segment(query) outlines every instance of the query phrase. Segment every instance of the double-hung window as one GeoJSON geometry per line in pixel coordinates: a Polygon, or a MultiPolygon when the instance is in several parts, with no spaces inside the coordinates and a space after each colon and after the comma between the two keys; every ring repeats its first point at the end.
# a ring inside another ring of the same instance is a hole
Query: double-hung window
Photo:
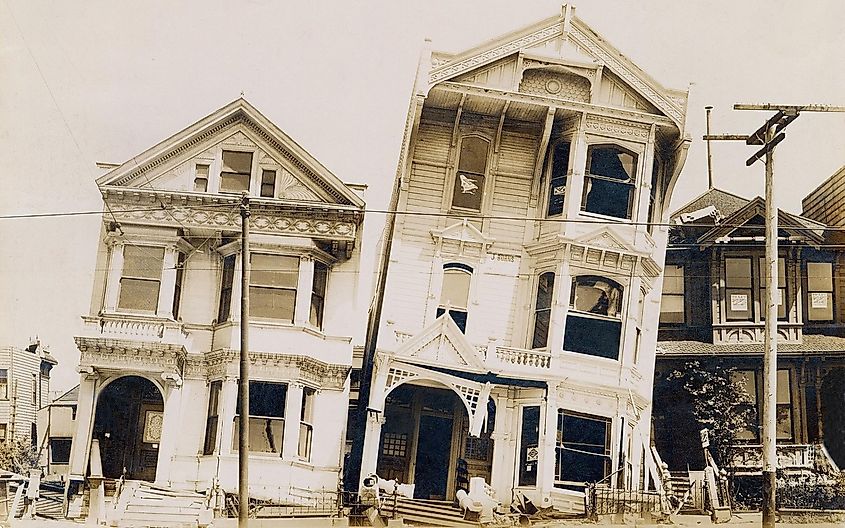
{"type": "Polygon", "coordinates": [[[220,396],[222,388],[222,381],[218,380],[211,382],[209,386],[209,400],[207,412],[207,416],[205,436],[203,450],[204,455],[214,454],[216,444],[218,425],[220,396]]]}
{"type": "Polygon", "coordinates": [[[210,165],[206,164],[197,164],[195,168],[194,189],[195,192],[207,192],[208,188],[208,184],[209,174],[210,165]]]}
{"type": "Polygon", "coordinates": [[[316,395],[315,389],[308,387],[303,388],[298,445],[298,457],[303,460],[310,461],[314,416],[314,402],[316,395]]]}
{"type": "MultiPolygon", "coordinates": [[[[747,424],[737,435],[737,440],[756,441],[759,437],[760,425],[759,421],[760,411],[759,407],[761,402],[760,394],[763,388],[761,372],[752,370],[736,370],[731,373],[731,380],[742,388],[748,396],[748,400],[737,405],[737,410],[745,413],[748,418],[747,424]]],[[[777,369],[776,405],[776,439],[783,441],[792,440],[794,436],[793,427],[791,396],[791,378],[789,369],[777,369]]]]}
{"type": "Polygon", "coordinates": [[[164,248],[158,247],[124,245],[124,259],[118,299],[118,309],[128,311],[150,313],[155,313],[157,309],[160,290],[164,256],[164,248]]]}
{"type": "Polygon", "coordinates": [[[267,197],[272,198],[275,196],[276,174],[275,170],[266,170],[262,170],[262,175],[260,193],[260,197],[267,197]]]}
{"type": "Polygon", "coordinates": [[[249,293],[250,316],[289,322],[293,323],[297,291],[299,263],[300,259],[296,257],[276,255],[260,254],[251,254],[251,267],[249,293]]]}
{"type": "Polygon", "coordinates": [[[571,412],[563,409],[558,409],[555,472],[555,486],[565,488],[573,487],[579,491],[583,490],[583,483],[594,483],[602,480],[610,473],[611,461],[610,441],[611,437],[611,420],[607,418],[571,412]]]}
{"type": "Polygon", "coordinates": [[[549,190],[547,216],[556,216],[562,214],[564,206],[564,201],[567,183],[568,164],[570,153],[570,142],[559,142],[554,146],[551,170],[549,181],[549,190]]]}
{"type": "Polygon", "coordinates": [[[660,317],[660,323],[671,323],[676,324],[685,322],[685,314],[684,266],[678,265],[667,264],[664,269],[663,292],[662,290],[660,317]]]}
{"type": "Polygon", "coordinates": [[[638,156],[634,153],[614,145],[593,145],[588,147],[587,162],[582,203],[582,211],[623,219],[631,219],[635,190],[635,180],[638,156]]]}
{"type": "Polygon", "coordinates": [[[533,321],[532,344],[532,348],[545,348],[547,345],[551,316],[555,275],[553,272],[545,272],[539,276],[538,280],[533,321]]]}
{"type": "Polygon", "coordinates": [[[229,193],[235,193],[248,192],[250,188],[251,173],[253,156],[252,152],[230,151],[223,150],[222,155],[222,169],[220,175],[220,192],[229,193]]]}
{"type": "MultiPolygon", "coordinates": [[[[285,407],[287,392],[287,384],[261,381],[249,381],[249,451],[253,453],[273,453],[281,456],[284,436],[285,407]]],[[[238,395],[238,406],[236,412],[233,436],[233,450],[238,451],[238,441],[239,427],[242,411],[240,407],[240,395],[238,395]]]]}
{"type": "MultiPolygon", "coordinates": [[[[778,258],[778,275],[776,296],[777,302],[777,315],[778,319],[786,319],[787,315],[786,274],[785,265],[785,258],[778,258]]],[[[766,291],[768,269],[765,258],[759,258],[759,276],[762,280],[759,280],[759,295],[761,310],[761,320],[765,320],[765,308],[767,300],[766,291]]]]}
{"type": "Polygon", "coordinates": [[[808,321],[833,321],[834,316],[833,309],[833,267],[832,263],[824,262],[807,262],[807,276],[808,292],[807,296],[808,302],[807,315],[808,321]]]}
{"type": "Polygon", "coordinates": [[[752,276],[752,259],[747,257],[740,258],[725,258],[725,279],[726,319],[736,321],[753,321],[752,276]]]}
{"type": "Polygon", "coordinates": [[[0,369],[0,399],[4,400],[8,398],[8,369],[0,369]]]}
{"type": "Polygon", "coordinates": [[[573,278],[570,302],[570,310],[567,316],[563,346],[564,350],[611,359],[619,360],[622,320],[621,315],[623,287],[611,279],[599,276],[586,275],[573,278]]]}
{"type": "Polygon", "coordinates": [[[465,332],[467,319],[468,305],[472,268],[466,265],[458,263],[448,263],[443,266],[443,280],[439,305],[435,315],[439,317],[448,311],[450,316],[463,333],[465,332]]]}
{"type": "Polygon", "coordinates": [[[312,284],[311,303],[309,317],[309,323],[318,328],[322,328],[326,292],[328,277],[328,266],[320,261],[314,261],[314,272],[312,284]]]}
{"type": "Polygon", "coordinates": [[[455,176],[452,199],[452,207],[478,212],[482,209],[489,150],[489,142],[485,139],[475,136],[465,136],[461,141],[457,170],[455,176]]]}

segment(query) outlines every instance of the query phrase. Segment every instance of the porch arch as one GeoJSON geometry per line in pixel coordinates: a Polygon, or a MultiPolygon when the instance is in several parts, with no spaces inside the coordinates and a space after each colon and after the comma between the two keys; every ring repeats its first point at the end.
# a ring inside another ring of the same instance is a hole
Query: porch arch
{"type": "Polygon", "coordinates": [[[104,476],[108,478],[120,478],[125,472],[126,478],[151,481],[155,481],[164,411],[164,392],[161,386],[146,376],[133,374],[115,376],[105,381],[97,393],[92,431],[92,439],[97,439],[99,444],[104,476]]]}

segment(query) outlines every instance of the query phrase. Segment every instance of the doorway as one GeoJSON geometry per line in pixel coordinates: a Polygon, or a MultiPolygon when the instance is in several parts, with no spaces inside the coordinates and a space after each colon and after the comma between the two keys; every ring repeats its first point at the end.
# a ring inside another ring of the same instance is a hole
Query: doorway
{"type": "Polygon", "coordinates": [[[161,392],[150,380],[137,376],[124,376],[110,383],[101,391],[97,403],[93,432],[93,438],[98,439],[99,443],[104,477],[114,479],[120,478],[125,473],[127,479],[151,481],[155,480],[162,426],[164,404],[161,392]]]}

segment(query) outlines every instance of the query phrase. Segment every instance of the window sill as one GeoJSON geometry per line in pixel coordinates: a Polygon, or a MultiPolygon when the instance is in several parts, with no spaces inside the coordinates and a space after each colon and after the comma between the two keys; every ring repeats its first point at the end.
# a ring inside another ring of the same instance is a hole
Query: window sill
{"type": "Polygon", "coordinates": [[[624,224],[632,224],[633,220],[630,218],[623,218],[607,215],[600,214],[580,209],[579,212],[580,216],[591,218],[599,220],[608,221],[624,224]]]}

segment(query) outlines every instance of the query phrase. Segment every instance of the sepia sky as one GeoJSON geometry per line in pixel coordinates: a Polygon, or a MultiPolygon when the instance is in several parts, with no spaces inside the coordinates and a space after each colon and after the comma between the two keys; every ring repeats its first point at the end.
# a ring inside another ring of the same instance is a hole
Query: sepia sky
{"type": "MultiPolygon", "coordinates": [[[[146,2],[0,0],[0,215],[101,210],[101,201],[93,180],[100,174],[94,162],[123,162],[241,95],[345,181],[369,184],[368,207],[384,209],[393,178],[409,96],[423,38],[431,37],[434,49],[457,52],[560,12],[556,1],[364,1],[326,2],[260,1],[146,2]]],[[[666,87],[690,90],[687,130],[694,141],[671,205],[676,208],[707,189],[703,106],[713,104],[713,133],[751,133],[770,113],[732,111],[733,103],[845,104],[844,31],[845,1],[823,0],[799,3],[780,0],[639,0],[585,0],[575,4],[577,15],[666,87]]],[[[99,219],[96,215],[52,218],[0,220],[0,345],[26,346],[36,334],[60,361],[54,376],[54,390],[75,385],[78,355],[72,339],[89,307],[99,219]]],[[[776,156],[776,188],[781,207],[800,213],[800,199],[845,163],[845,114],[805,114],[790,126],[776,156]]],[[[763,193],[763,166],[744,167],[753,148],[738,143],[713,145],[715,185],[750,198],[763,193]]],[[[370,254],[382,218],[367,217],[365,249],[370,254]]]]}

